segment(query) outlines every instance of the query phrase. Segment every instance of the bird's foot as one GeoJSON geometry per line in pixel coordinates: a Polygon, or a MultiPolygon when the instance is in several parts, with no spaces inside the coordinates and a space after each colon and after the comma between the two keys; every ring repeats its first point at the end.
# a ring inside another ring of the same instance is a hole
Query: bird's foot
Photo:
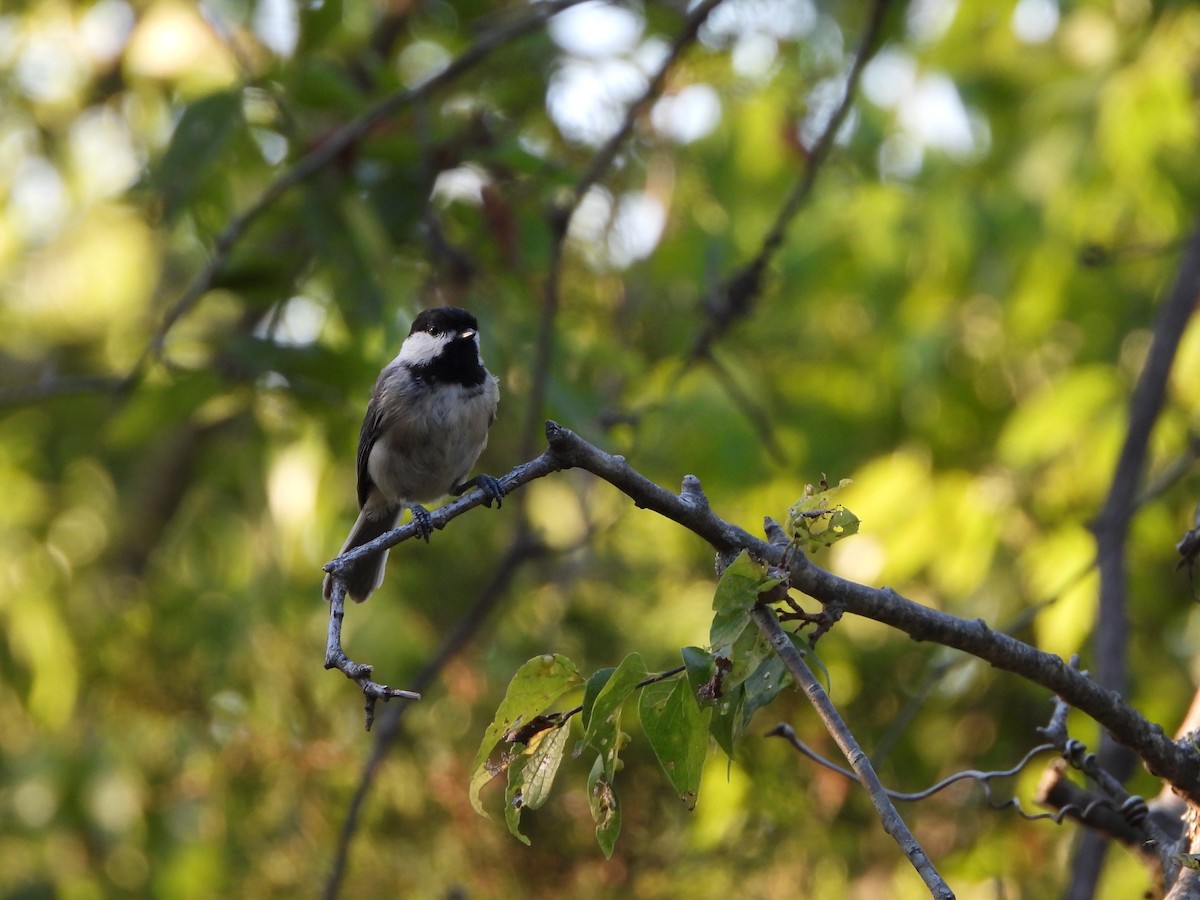
{"type": "Polygon", "coordinates": [[[451,490],[454,495],[459,496],[472,486],[479,487],[485,496],[485,504],[490,508],[494,500],[498,509],[501,505],[505,493],[500,480],[493,476],[486,474],[480,474],[473,479],[466,481],[451,490]]]}
{"type": "Polygon", "coordinates": [[[433,527],[430,513],[422,506],[418,504],[411,504],[410,508],[412,515],[412,523],[417,530],[418,536],[428,543],[433,530],[433,527]]]}

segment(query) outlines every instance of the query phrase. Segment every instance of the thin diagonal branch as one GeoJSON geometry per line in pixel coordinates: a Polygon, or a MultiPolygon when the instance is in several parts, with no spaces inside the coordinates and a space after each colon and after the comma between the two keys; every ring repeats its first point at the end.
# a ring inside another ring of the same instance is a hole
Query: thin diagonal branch
{"type": "Polygon", "coordinates": [[[952,899],[954,895],[927,854],[917,841],[899,814],[862,749],[828,696],[781,625],[770,607],[760,605],[751,610],[751,616],[762,636],[766,638],[789,673],[805,693],[827,729],[845,756],[857,778],[866,790],[885,830],[894,839],[935,897],[952,899]]]}
{"type": "MultiPolygon", "coordinates": [[[[410,522],[344,553],[323,566],[323,571],[331,574],[335,585],[342,582],[342,574],[351,563],[361,558],[395,546],[424,532],[410,522]]],[[[530,461],[517,466],[498,481],[506,497],[529,482],[563,468],[553,451],[547,451],[530,461]]],[[[449,522],[473,508],[490,503],[490,499],[482,490],[476,489],[429,513],[429,525],[436,530],[443,529],[449,522]]]]}

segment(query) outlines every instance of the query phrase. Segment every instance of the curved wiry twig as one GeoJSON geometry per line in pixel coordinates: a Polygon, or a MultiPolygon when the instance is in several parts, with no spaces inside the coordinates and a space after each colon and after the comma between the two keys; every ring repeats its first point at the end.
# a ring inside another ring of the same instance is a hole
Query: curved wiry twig
{"type": "MultiPolygon", "coordinates": [[[[1057,750],[1052,743],[1043,743],[1032,748],[1010,769],[990,771],[980,770],[962,770],[921,791],[907,792],[886,789],[888,796],[895,800],[903,802],[914,802],[926,799],[954,784],[966,780],[976,781],[983,787],[986,801],[991,808],[1001,810],[1011,807],[1023,818],[1033,821],[1047,819],[1059,823],[1070,812],[1064,809],[1056,813],[1028,813],[1015,795],[997,803],[991,792],[990,781],[1011,777],[1020,773],[1033,759],[1042,754],[1057,750]]],[[[853,781],[856,775],[823,756],[799,738],[792,727],[785,723],[781,723],[767,733],[767,737],[781,737],[788,741],[796,750],[816,763],[853,781]]],[[[1101,804],[1103,800],[1097,799],[1093,804],[1101,804]]]]}

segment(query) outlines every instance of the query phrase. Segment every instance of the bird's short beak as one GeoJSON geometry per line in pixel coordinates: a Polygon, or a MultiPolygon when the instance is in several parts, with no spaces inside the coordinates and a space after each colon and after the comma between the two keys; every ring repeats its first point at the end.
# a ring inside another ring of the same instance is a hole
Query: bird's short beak
{"type": "Polygon", "coordinates": [[[459,333],[459,338],[464,339],[471,339],[477,337],[477,331],[474,329],[465,329],[459,333]]]}

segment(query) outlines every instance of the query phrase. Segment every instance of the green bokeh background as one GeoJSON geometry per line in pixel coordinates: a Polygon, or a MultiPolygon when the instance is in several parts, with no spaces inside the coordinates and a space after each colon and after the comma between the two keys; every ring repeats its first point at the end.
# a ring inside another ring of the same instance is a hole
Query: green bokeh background
{"type": "MultiPolygon", "coordinates": [[[[596,147],[564,138],[545,101],[572,61],[543,29],[378,126],[315,177],[281,195],[237,241],[226,265],[145,361],[164,316],[208,261],[216,235],[294,161],[355,115],[525,7],[483,2],[392,4],[399,35],[383,59],[367,50],[386,4],[289,4],[299,31],[295,48],[271,50],[255,3],[57,2],[8,5],[0,21],[0,885],[13,898],[305,896],[322,890],[352,793],[372,748],[354,685],[321,667],[326,621],[319,576],[353,519],[353,452],[365,396],[420,307],[451,301],[474,309],[504,399],[482,467],[498,475],[523,460],[536,337],[553,242],[547,211],[580,181],[596,147]],[[439,172],[465,169],[484,189],[459,199],[432,188],[439,172]]],[[[681,144],[646,114],[576,221],[568,247],[545,412],[671,489],[695,473],[720,515],[751,530],[784,514],[809,482],[854,478],[844,498],[864,526],[820,561],[839,573],[996,626],[1088,665],[1097,586],[1089,524],[1105,497],[1153,318],[1200,204],[1197,156],[1200,8],[1145,0],[893,4],[879,55],[902,68],[871,68],[847,124],[772,264],[754,308],[714,345],[714,363],[687,360],[720,284],[751,258],[806,163],[802,137],[821,116],[820,87],[838,84],[865,24],[865,5],[834,0],[789,32],[777,6],[727,1],[746,18],[705,31],[668,75],[666,94],[707,84],[721,111],[708,134],[681,144]],[[612,213],[625,197],[659,204],[666,224],[647,257],[624,259],[612,213]],[[949,142],[935,126],[960,113],[969,138],[949,142]],[[920,106],[912,95],[950,86],[949,106],[920,106]],[[1018,36],[1029,14],[1053,15],[1044,34],[1018,36]]],[[[597,850],[584,788],[589,760],[566,761],[552,801],[522,819],[531,849],[506,834],[495,790],[490,822],[470,810],[466,789],[475,749],[513,671],[536,653],[563,652],[589,673],[639,650],[651,670],[678,665],[680,646],[705,643],[715,576],[707,547],[581,473],[538,480],[498,511],[476,510],[424,545],[396,549],[382,590],[347,616],[346,649],[396,686],[422,666],[490,578],[523,514],[554,552],[522,567],[498,608],[407,717],[370,793],[346,872],[345,897],[919,897],[924,890],[857,789],[762,735],[780,720],[833,754],[803,698],[789,692],[757,718],[731,763],[713,748],[695,813],[684,812],[635,731],[618,784],[626,819],[611,861],[597,850]]],[[[1034,743],[1051,707],[1045,691],[867,621],[845,620],[819,644],[836,702],[890,786],[912,791],[962,768],[1008,768],[1034,743]]],[[[1131,702],[1172,731],[1192,697],[1200,618],[1173,546],[1191,524],[1200,480],[1191,464],[1137,513],[1129,542],[1131,702]]],[[[1075,830],[988,810],[977,788],[962,787],[901,811],[960,897],[1057,897],[1075,830]]],[[[1200,327],[1186,333],[1151,452],[1149,481],[1189,453],[1200,396],[1200,327]]],[[[614,91],[680,30],[679,12],[653,3],[627,8],[638,32],[603,69],[614,91]]],[[[1132,897],[1148,880],[1132,856],[1113,853],[1101,896],[1132,897]]],[[[1095,747],[1097,728],[1080,717],[1073,733],[1095,747]]],[[[1038,771],[1011,785],[1028,804],[1038,771]]],[[[1151,795],[1159,786],[1139,773],[1132,788],[1151,795]]]]}

